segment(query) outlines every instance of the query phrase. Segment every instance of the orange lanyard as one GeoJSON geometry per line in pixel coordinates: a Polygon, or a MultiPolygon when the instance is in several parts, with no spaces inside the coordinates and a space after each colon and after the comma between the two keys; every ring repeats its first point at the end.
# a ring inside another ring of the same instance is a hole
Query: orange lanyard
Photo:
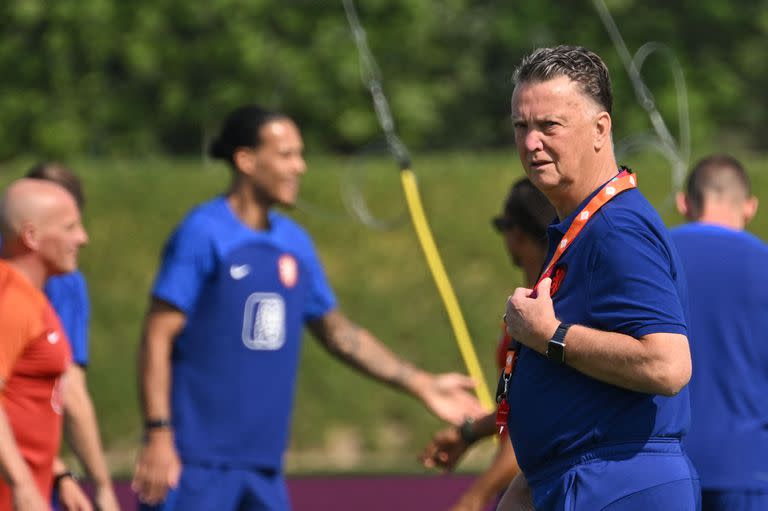
{"type": "MultiPolygon", "coordinates": [[[[532,292],[531,297],[536,296],[538,286],[543,280],[551,275],[556,264],[564,253],[573,243],[589,220],[606,204],[622,192],[638,187],[636,177],[629,168],[622,166],[618,175],[605,184],[576,216],[561,240],[552,258],[543,271],[532,292]]],[[[519,342],[512,340],[506,352],[505,365],[497,390],[497,400],[498,406],[496,423],[500,434],[506,424],[506,418],[509,408],[506,398],[509,381],[515,369],[518,359],[519,342]]]]}

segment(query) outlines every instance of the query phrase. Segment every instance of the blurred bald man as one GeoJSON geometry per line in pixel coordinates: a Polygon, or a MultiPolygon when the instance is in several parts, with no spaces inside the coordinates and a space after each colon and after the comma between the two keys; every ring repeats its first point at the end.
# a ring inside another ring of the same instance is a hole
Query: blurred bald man
{"type": "Polygon", "coordinates": [[[44,282],[51,276],[76,270],[78,249],[88,241],[75,200],[63,187],[54,183],[31,179],[22,179],[10,184],[0,200],[0,234],[3,240],[0,262],[0,477],[0,509],[12,509],[28,511],[48,511],[52,484],[53,463],[61,441],[62,422],[61,377],[71,363],[71,352],[63,329],[57,316],[43,293],[44,282]]]}

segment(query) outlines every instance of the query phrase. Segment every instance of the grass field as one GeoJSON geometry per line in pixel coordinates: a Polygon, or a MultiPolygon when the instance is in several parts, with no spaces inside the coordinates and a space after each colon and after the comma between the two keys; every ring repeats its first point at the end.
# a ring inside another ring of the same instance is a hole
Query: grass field
{"type": "MultiPolygon", "coordinates": [[[[135,161],[71,161],[84,180],[87,194],[86,222],[92,242],[82,253],[81,265],[88,278],[93,304],[89,377],[113,469],[118,476],[129,473],[140,432],[136,386],[135,359],[143,312],[163,241],[188,207],[224,190],[229,177],[227,168],[203,161],[158,159],[135,161]]],[[[438,295],[407,218],[404,200],[394,164],[381,157],[351,158],[308,155],[310,169],[303,182],[301,207],[291,213],[313,236],[343,310],[355,321],[372,330],[397,353],[432,371],[462,370],[462,362],[438,295]],[[386,230],[367,228],[347,211],[343,191],[355,182],[374,214],[395,224],[386,230]]],[[[420,472],[414,457],[440,423],[424,411],[416,401],[374,383],[339,365],[308,337],[304,347],[288,469],[292,473],[340,471],[420,472]]],[[[520,281],[520,275],[508,262],[500,241],[488,222],[497,211],[510,183],[522,173],[514,152],[507,152],[416,155],[414,169],[419,178],[424,205],[489,382],[496,381],[491,359],[504,299],[520,281]]],[[[670,226],[681,222],[667,200],[671,188],[667,164],[649,157],[629,162],[638,173],[640,186],[670,226]]],[[[760,157],[745,157],[757,196],[768,206],[768,161],[760,157]]],[[[30,161],[15,161],[0,167],[0,185],[20,176],[30,161]]],[[[761,211],[749,230],[768,239],[768,212],[761,211]]],[[[465,462],[463,469],[477,469],[487,461],[491,448],[484,448],[465,462]]]]}

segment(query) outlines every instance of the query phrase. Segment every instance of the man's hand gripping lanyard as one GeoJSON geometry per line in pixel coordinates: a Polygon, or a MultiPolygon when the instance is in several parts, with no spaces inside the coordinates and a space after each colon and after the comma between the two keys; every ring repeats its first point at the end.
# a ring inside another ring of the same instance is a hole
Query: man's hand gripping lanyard
{"type": "MultiPolygon", "coordinates": [[[[560,242],[552,258],[545,268],[533,289],[531,297],[535,298],[538,286],[543,279],[550,277],[557,262],[567,249],[573,242],[586,224],[600,208],[622,192],[637,187],[636,177],[629,168],[621,166],[619,174],[607,183],[603,187],[576,216],[560,242]]],[[[506,353],[505,365],[498,382],[496,393],[497,408],[496,423],[498,434],[502,434],[507,424],[507,419],[510,407],[507,401],[507,395],[511,379],[517,365],[521,344],[512,338],[506,353]]]]}

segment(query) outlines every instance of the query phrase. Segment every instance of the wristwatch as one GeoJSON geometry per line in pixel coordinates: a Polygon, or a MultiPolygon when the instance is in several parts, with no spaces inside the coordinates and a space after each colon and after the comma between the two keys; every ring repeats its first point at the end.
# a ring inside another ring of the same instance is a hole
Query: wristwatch
{"type": "Polygon", "coordinates": [[[462,440],[465,444],[470,445],[478,440],[478,436],[475,432],[473,426],[475,421],[472,417],[467,417],[459,427],[459,433],[462,440]]]}
{"type": "Polygon", "coordinates": [[[69,470],[66,470],[63,472],[55,475],[52,482],[52,486],[57,492],[61,484],[62,480],[66,478],[71,478],[77,483],[78,479],[73,472],[69,470]]]}
{"type": "Polygon", "coordinates": [[[565,363],[565,350],[566,346],[565,339],[566,334],[571,325],[564,323],[560,323],[553,336],[548,342],[546,353],[547,358],[552,362],[558,365],[565,363]]]}

